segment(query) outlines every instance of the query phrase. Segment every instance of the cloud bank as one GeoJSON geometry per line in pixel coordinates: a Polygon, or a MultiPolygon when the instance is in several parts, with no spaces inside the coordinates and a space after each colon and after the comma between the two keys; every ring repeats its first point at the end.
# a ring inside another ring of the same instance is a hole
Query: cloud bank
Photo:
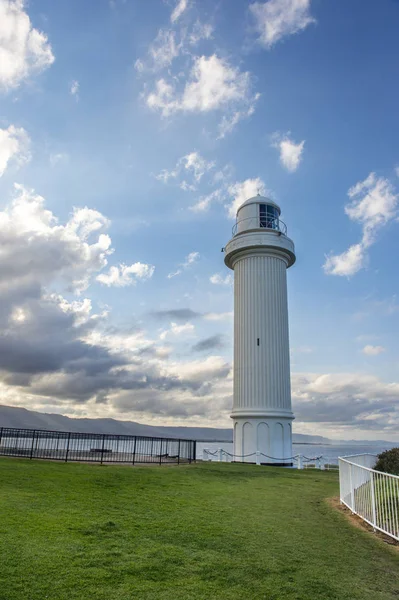
{"type": "Polygon", "coordinates": [[[55,59],[51,46],[46,35],[32,26],[30,19],[24,8],[25,2],[21,0],[0,0],[0,89],[7,92],[18,87],[22,82],[31,76],[42,71],[51,66],[55,59]]]}

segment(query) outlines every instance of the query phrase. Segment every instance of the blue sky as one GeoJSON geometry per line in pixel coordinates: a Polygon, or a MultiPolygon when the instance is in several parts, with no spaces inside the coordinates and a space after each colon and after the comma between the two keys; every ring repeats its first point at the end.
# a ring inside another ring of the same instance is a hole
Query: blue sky
{"type": "Polygon", "coordinates": [[[338,5],[334,0],[271,0],[254,3],[247,0],[85,0],[29,0],[0,0],[0,238],[3,249],[0,253],[0,362],[2,403],[77,416],[109,416],[156,424],[230,425],[229,413],[232,401],[232,280],[219,249],[230,239],[235,208],[259,188],[280,203],[283,219],[296,246],[297,264],[288,272],[293,403],[296,431],[338,437],[398,440],[399,410],[399,311],[397,260],[399,165],[398,138],[399,1],[348,0],[338,5]]]}

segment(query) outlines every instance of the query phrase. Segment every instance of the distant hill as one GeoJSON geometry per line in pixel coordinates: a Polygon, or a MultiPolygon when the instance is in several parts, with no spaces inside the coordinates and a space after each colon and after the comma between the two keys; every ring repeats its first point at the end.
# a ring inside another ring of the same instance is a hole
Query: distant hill
{"type": "MultiPolygon", "coordinates": [[[[224,429],[201,427],[180,427],[154,426],[142,424],[132,421],[124,421],[107,418],[103,419],[73,418],[58,414],[36,412],[23,408],[0,405],[0,427],[5,427],[77,432],[88,433],[150,436],[151,437],[165,437],[193,439],[210,442],[215,441],[233,441],[233,428],[224,429]]],[[[354,445],[359,444],[376,445],[387,444],[387,441],[343,441],[331,440],[324,437],[293,433],[293,442],[305,444],[349,444],[354,445]]]]}
{"type": "Polygon", "coordinates": [[[124,421],[106,418],[102,419],[74,418],[58,414],[48,413],[41,413],[23,408],[0,405],[0,427],[5,427],[77,432],[89,433],[150,436],[157,437],[176,437],[192,439],[201,439],[207,441],[232,441],[232,429],[224,429],[193,427],[169,427],[161,426],[157,427],[138,423],[133,421],[124,421]]]}

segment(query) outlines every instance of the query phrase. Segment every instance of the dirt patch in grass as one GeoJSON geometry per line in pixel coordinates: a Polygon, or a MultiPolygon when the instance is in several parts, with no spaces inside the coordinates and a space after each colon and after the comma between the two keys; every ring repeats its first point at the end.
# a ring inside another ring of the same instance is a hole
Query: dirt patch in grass
{"type": "Polygon", "coordinates": [[[352,525],[369,533],[376,537],[393,548],[399,553],[399,542],[395,540],[381,532],[373,529],[373,527],[366,522],[357,515],[351,512],[345,505],[340,503],[340,499],[336,497],[326,499],[326,501],[330,506],[344,514],[347,519],[352,525]]]}

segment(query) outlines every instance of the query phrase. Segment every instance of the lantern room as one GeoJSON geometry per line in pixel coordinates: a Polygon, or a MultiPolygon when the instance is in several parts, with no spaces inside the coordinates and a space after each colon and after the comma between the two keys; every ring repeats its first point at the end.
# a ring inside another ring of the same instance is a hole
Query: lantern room
{"type": "Polygon", "coordinates": [[[233,235],[237,235],[246,232],[261,229],[273,230],[280,234],[286,235],[286,226],[280,219],[280,215],[281,211],[279,206],[272,200],[262,196],[258,195],[249,199],[240,206],[237,212],[237,218],[236,223],[233,229],[233,235]]]}

